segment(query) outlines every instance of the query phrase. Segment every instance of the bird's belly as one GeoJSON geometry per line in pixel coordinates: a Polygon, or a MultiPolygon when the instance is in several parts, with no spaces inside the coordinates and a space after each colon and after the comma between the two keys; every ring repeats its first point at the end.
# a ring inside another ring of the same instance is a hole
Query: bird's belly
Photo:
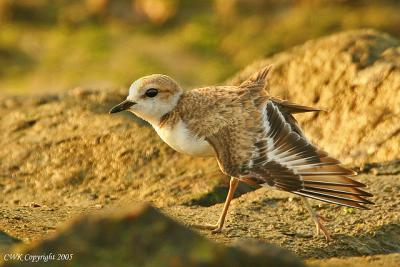
{"type": "Polygon", "coordinates": [[[180,121],[172,127],[168,126],[162,128],[154,127],[161,139],[171,147],[177,151],[183,153],[195,156],[210,156],[214,155],[214,151],[212,147],[205,139],[199,138],[192,134],[188,129],[183,121],[180,121]]]}

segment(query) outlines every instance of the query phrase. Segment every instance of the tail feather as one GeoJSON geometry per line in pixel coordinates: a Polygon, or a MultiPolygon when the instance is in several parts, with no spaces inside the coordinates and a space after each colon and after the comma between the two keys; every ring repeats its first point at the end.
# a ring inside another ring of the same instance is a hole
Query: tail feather
{"type": "Polygon", "coordinates": [[[348,177],[356,174],[355,172],[337,164],[335,165],[324,165],[316,167],[312,167],[307,169],[302,169],[297,172],[301,177],[303,184],[302,188],[293,193],[316,199],[323,201],[356,208],[367,208],[362,204],[375,204],[366,198],[373,196],[371,194],[358,188],[360,187],[365,187],[365,185],[348,177]]]}
{"type": "Polygon", "coordinates": [[[358,188],[365,187],[365,185],[350,178],[352,176],[356,175],[356,172],[341,166],[338,160],[326,156],[318,159],[313,156],[311,157],[305,157],[287,161],[280,163],[287,167],[273,172],[276,177],[274,180],[276,187],[282,190],[289,191],[296,194],[326,202],[357,208],[367,209],[364,204],[375,204],[366,198],[373,196],[371,194],[358,188]]]}
{"type": "Polygon", "coordinates": [[[300,192],[312,195],[324,197],[328,197],[334,199],[341,200],[352,201],[365,204],[372,204],[370,201],[359,196],[355,195],[339,193],[325,192],[322,190],[311,190],[307,188],[299,190],[300,192]]]}
{"type": "Polygon", "coordinates": [[[341,175],[352,176],[358,174],[352,170],[348,169],[337,164],[333,165],[327,165],[329,164],[321,166],[306,168],[299,171],[297,173],[303,176],[307,176],[326,175],[341,175]]]}
{"type": "Polygon", "coordinates": [[[361,183],[350,178],[346,176],[341,175],[337,175],[329,176],[330,177],[316,175],[312,176],[302,177],[305,184],[310,184],[331,185],[340,185],[350,187],[365,187],[365,184],[361,183]]]}
{"type": "MultiPolygon", "coordinates": [[[[325,202],[331,203],[349,207],[365,209],[368,210],[369,208],[360,204],[358,203],[360,202],[352,201],[353,200],[339,199],[334,197],[307,193],[299,191],[294,191],[296,192],[291,192],[298,195],[307,197],[325,202]]],[[[367,204],[371,204],[369,203],[364,203],[367,204]]]]}
{"type": "Polygon", "coordinates": [[[372,197],[373,195],[367,192],[357,188],[353,187],[344,186],[330,185],[322,185],[324,186],[318,185],[312,185],[314,184],[309,185],[305,184],[304,188],[308,190],[324,192],[333,193],[337,193],[353,195],[368,197],[372,197]]]}

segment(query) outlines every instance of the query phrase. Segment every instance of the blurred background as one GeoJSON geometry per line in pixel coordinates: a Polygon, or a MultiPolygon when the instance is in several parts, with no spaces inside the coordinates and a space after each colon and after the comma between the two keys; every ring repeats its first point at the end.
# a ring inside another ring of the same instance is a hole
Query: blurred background
{"type": "Polygon", "coordinates": [[[20,94],[68,89],[79,86],[101,88],[127,86],[139,76],[152,73],[164,73],[172,76],[188,87],[221,82],[254,60],[268,56],[317,37],[340,31],[359,28],[372,28],[387,32],[396,37],[400,37],[400,1],[394,0],[371,1],[365,0],[203,0],[199,1],[167,0],[20,0],[0,0],[0,93],[20,94]]]}

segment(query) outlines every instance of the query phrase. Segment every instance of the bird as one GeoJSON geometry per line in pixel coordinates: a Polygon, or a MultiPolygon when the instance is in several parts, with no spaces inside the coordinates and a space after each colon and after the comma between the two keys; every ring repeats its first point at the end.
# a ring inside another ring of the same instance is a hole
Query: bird
{"type": "Polygon", "coordinates": [[[354,208],[369,209],[367,204],[375,204],[366,198],[374,196],[361,189],[367,185],[352,179],[357,173],[343,166],[340,161],[330,156],[326,152],[315,145],[305,136],[293,114],[309,112],[322,112],[322,109],[301,105],[269,95],[269,73],[272,65],[267,65],[251,75],[239,85],[211,86],[185,90],[171,77],[161,74],[154,74],[142,77],[133,82],[129,89],[127,99],[110,109],[109,114],[125,111],[131,112],[150,123],[162,140],[176,151],[194,156],[207,157],[215,157],[222,172],[230,177],[228,193],[220,217],[216,224],[192,224],[197,228],[211,230],[214,234],[222,231],[231,200],[240,182],[273,188],[298,195],[309,212],[316,227],[316,235],[323,234],[328,242],[333,239],[322,222],[327,221],[315,211],[309,203],[308,198],[354,208]]]}

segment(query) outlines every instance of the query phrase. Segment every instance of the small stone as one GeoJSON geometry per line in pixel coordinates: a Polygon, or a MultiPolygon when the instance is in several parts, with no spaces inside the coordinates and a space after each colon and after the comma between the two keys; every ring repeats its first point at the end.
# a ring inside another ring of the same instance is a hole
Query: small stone
{"type": "Polygon", "coordinates": [[[37,207],[41,207],[41,205],[37,203],[33,202],[31,202],[30,205],[30,207],[36,208],[37,207]]]}

